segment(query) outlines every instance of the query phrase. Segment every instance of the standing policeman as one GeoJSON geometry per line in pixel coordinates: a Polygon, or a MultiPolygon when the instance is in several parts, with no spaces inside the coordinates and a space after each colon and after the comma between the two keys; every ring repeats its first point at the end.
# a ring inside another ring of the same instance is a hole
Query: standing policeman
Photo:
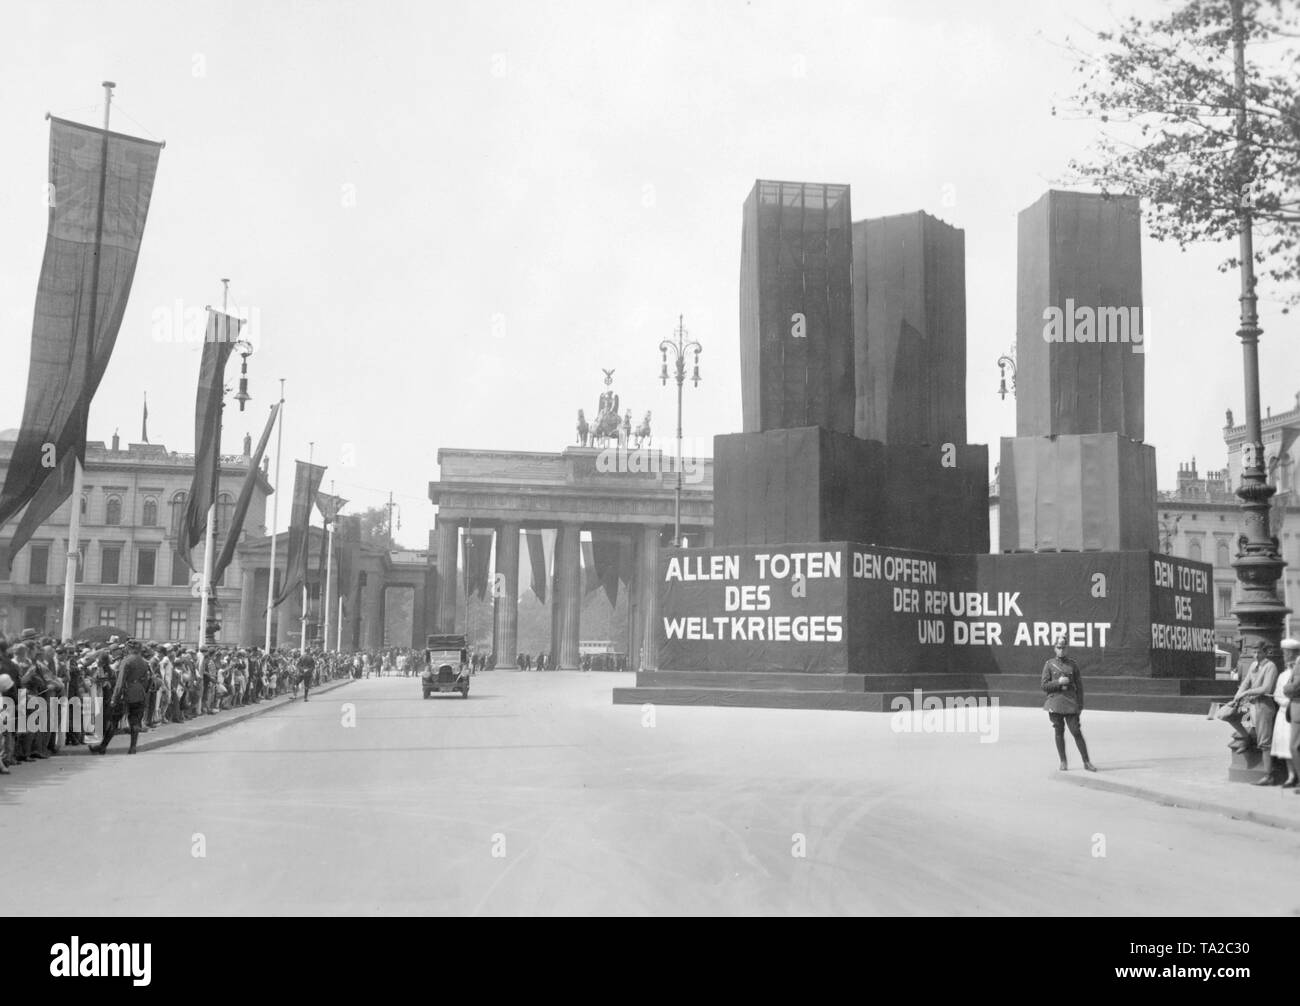
{"type": "Polygon", "coordinates": [[[1054,645],[1054,656],[1045,663],[1041,677],[1042,690],[1047,693],[1045,708],[1053,725],[1055,744],[1060,761],[1059,770],[1068,770],[1064,731],[1067,725],[1083,759],[1084,768],[1089,771],[1097,771],[1091,762],[1079,722],[1084,703],[1083,685],[1077,663],[1066,655],[1066,639],[1058,636],[1054,645]]]}

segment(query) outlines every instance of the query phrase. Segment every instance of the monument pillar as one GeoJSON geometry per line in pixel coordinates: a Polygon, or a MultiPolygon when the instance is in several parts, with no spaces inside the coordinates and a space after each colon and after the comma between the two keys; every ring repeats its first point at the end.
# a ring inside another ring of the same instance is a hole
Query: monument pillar
{"type": "Polygon", "coordinates": [[[495,612],[493,649],[497,667],[512,667],[517,657],[519,538],[521,527],[518,522],[507,522],[498,527],[496,541],[496,574],[493,590],[495,612]]]}
{"type": "Polygon", "coordinates": [[[581,596],[580,571],[580,525],[567,523],[558,526],[555,548],[555,579],[552,618],[552,649],[558,670],[575,670],[579,668],[579,644],[581,596]]]}
{"type": "Polygon", "coordinates": [[[436,631],[440,634],[448,634],[456,632],[456,616],[458,553],[458,524],[453,520],[438,516],[435,521],[438,546],[437,567],[438,577],[436,631]]]}

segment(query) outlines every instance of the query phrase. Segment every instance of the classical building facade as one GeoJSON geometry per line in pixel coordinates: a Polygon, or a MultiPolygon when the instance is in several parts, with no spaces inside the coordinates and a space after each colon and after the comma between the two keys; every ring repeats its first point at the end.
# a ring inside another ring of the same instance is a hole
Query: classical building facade
{"type": "MultiPolygon", "coordinates": [[[[81,508],[78,574],[73,620],[74,632],[93,625],[112,626],[139,638],[197,643],[200,634],[197,580],[174,549],[194,471],[194,455],[172,452],[160,444],[132,444],[123,449],[116,434],[110,444],[88,442],[81,500],[66,502],[19,552],[11,569],[0,568],[0,632],[13,633],[29,627],[58,636],[61,627],[70,516],[75,501],[81,508]]],[[[216,541],[219,550],[252,459],[245,453],[221,457],[216,518],[216,541]]],[[[213,614],[222,623],[221,640],[240,634],[238,593],[244,572],[239,552],[216,586],[220,602],[213,614]]],[[[243,534],[264,535],[269,485],[264,470],[258,474],[243,534]]],[[[0,432],[0,478],[6,473],[18,431],[0,432]]],[[[21,515],[0,532],[0,567],[7,555],[9,538],[21,515]]],[[[196,548],[194,559],[202,567],[201,550],[196,548]]]]}

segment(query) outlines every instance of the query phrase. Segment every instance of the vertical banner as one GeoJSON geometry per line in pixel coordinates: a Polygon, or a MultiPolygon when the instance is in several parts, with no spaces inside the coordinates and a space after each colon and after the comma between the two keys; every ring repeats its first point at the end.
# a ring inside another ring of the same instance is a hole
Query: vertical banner
{"type": "Polygon", "coordinates": [[[229,528],[225,529],[226,536],[222,550],[213,568],[213,582],[220,582],[224,572],[233,558],[256,484],[265,450],[279,414],[280,404],[276,403],[271,408],[266,426],[250,461],[250,465],[238,498],[229,528]]]}
{"type": "Polygon", "coordinates": [[[128,301],[150,203],[161,144],[51,118],[47,239],[37,288],[26,397],[20,430],[0,494],[0,527],[30,502],[25,528],[10,541],[11,557],[70,494],[75,458],[83,461],[89,405],[108,365],[128,301]],[[37,500],[36,495],[54,476],[58,481],[37,500]]]}
{"type": "Polygon", "coordinates": [[[480,601],[485,597],[489,578],[489,561],[494,532],[490,531],[466,531],[464,535],[464,564],[467,594],[476,594],[480,601]]]}
{"type": "Polygon", "coordinates": [[[543,538],[541,530],[525,530],[528,559],[531,570],[531,588],[540,603],[545,604],[547,597],[547,565],[543,538]]]}
{"type": "Polygon", "coordinates": [[[277,606],[301,589],[307,578],[308,568],[308,550],[310,518],[326,468],[296,460],[296,465],[287,554],[286,574],[281,591],[273,603],[277,606]]]}
{"type": "Polygon", "coordinates": [[[204,538],[209,508],[215,503],[219,477],[221,424],[224,392],[224,376],[225,366],[239,336],[241,320],[210,309],[200,365],[195,407],[195,468],[183,522],[178,535],[176,549],[188,562],[191,550],[204,538]]]}

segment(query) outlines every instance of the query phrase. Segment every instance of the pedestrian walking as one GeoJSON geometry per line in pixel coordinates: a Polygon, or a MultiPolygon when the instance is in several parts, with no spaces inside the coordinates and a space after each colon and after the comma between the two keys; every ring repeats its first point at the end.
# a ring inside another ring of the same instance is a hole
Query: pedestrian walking
{"type": "Polygon", "coordinates": [[[91,749],[98,754],[106,754],[107,749],[120,724],[121,715],[125,710],[131,739],[128,754],[137,753],[138,736],[142,725],[147,700],[150,669],[148,664],[141,655],[139,641],[132,640],[128,644],[129,653],[119,664],[116,681],[113,689],[112,706],[105,723],[104,737],[100,744],[91,749]]]}
{"type": "Polygon", "coordinates": [[[1044,705],[1053,727],[1056,750],[1059,757],[1059,771],[1068,770],[1064,732],[1067,727],[1073,737],[1087,771],[1097,771],[1090,758],[1080,725],[1080,718],[1084,705],[1084,691],[1078,664],[1066,654],[1066,639],[1058,636],[1054,644],[1054,656],[1048,659],[1042,671],[1041,686],[1048,696],[1044,705]]]}

